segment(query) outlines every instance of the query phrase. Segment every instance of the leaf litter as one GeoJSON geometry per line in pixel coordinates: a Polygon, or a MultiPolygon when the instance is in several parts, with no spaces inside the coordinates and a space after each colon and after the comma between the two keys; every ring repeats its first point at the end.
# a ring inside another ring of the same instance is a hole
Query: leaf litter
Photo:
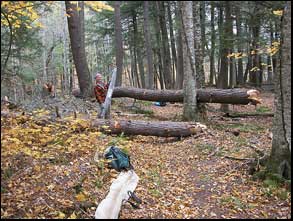
{"type": "MultiPolygon", "coordinates": [[[[259,218],[291,218],[291,194],[284,187],[272,188],[267,186],[261,181],[252,179],[248,172],[247,162],[230,159],[224,156],[232,156],[236,158],[249,158],[254,156],[255,152],[248,146],[253,145],[260,150],[266,153],[270,152],[271,145],[270,130],[272,126],[272,118],[243,118],[235,119],[223,118],[218,104],[208,104],[208,120],[204,123],[209,127],[204,136],[197,137],[193,136],[181,139],[139,136],[107,135],[89,127],[88,121],[95,118],[79,114],[76,120],[71,115],[65,116],[62,121],[47,119],[51,112],[44,108],[35,109],[32,115],[27,114],[14,117],[1,117],[1,218],[69,218],[73,219],[82,218],[93,218],[96,207],[107,194],[112,181],[117,177],[118,173],[107,168],[104,161],[96,162],[94,158],[97,152],[102,153],[110,145],[116,145],[128,152],[136,172],[140,178],[136,193],[143,201],[139,209],[135,210],[128,204],[123,205],[120,214],[120,218],[259,218]],[[239,137],[230,132],[232,128],[239,130],[239,137]]],[[[142,105],[138,107],[151,111],[153,115],[138,116],[143,120],[168,120],[179,121],[182,111],[182,104],[169,104],[163,108],[151,105],[142,105]]],[[[123,116],[115,115],[115,110],[131,113],[130,109],[123,109],[129,100],[116,98],[112,109],[113,119],[123,119],[123,116]]],[[[263,95],[263,107],[273,109],[273,95],[268,93],[263,95]]],[[[239,105],[230,108],[234,111],[243,112],[255,111],[255,107],[251,106],[239,105]]]]}

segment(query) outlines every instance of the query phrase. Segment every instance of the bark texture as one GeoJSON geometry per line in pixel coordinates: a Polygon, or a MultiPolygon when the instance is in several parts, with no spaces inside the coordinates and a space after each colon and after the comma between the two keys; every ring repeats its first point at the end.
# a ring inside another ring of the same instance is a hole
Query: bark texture
{"type": "Polygon", "coordinates": [[[282,24],[283,26],[280,56],[276,73],[275,80],[275,89],[276,93],[275,102],[276,110],[273,123],[273,136],[272,149],[269,162],[268,163],[268,168],[271,172],[280,174],[283,177],[287,179],[291,179],[291,2],[287,1],[287,3],[284,12],[282,24]]]}
{"type": "Polygon", "coordinates": [[[184,90],[183,113],[183,119],[189,121],[193,120],[196,121],[198,116],[197,111],[196,87],[195,61],[194,40],[193,13],[192,15],[193,2],[189,1],[180,2],[181,7],[182,24],[183,50],[184,72],[184,90]]]}
{"type": "Polygon", "coordinates": [[[121,86],[122,82],[123,64],[123,47],[122,32],[121,17],[120,8],[121,2],[119,1],[115,1],[114,5],[115,11],[115,41],[116,57],[117,75],[116,87],[117,86],[121,86]]]}
{"type": "Polygon", "coordinates": [[[154,77],[153,70],[154,72],[153,65],[153,61],[151,43],[151,39],[149,27],[149,3],[148,1],[144,1],[144,13],[143,11],[144,19],[144,27],[145,45],[147,57],[147,67],[146,84],[146,88],[151,89],[155,88],[154,87],[154,77]]]}
{"type": "Polygon", "coordinates": [[[114,121],[98,119],[93,121],[91,125],[93,127],[99,127],[102,132],[113,134],[119,134],[123,132],[126,135],[139,135],[150,136],[173,137],[184,137],[193,135],[201,133],[207,126],[197,123],[181,122],[173,122],[167,121],[163,122],[159,121],[158,122],[126,120],[120,120],[114,121]]]}
{"type": "Polygon", "coordinates": [[[72,51],[74,63],[75,65],[78,78],[79,85],[81,93],[81,96],[86,97],[87,97],[91,96],[92,92],[92,82],[86,58],[85,47],[83,40],[84,38],[83,37],[84,33],[82,33],[82,27],[80,19],[81,19],[77,10],[77,5],[68,1],[66,1],[67,2],[65,2],[67,14],[71,17],[67,17],[68,21],[68,26],[72,51]]]}
{"type": "MultiPolygon", "coordinates": [[[[260,92],[256,90],[238,89],[197,89],[197,101],[203,103],[215,103],[238,104],[248,104],[250,103],[255,104],[260,103],[260,92]]],[[[183,102],[184,94],[183,90],[151,90],[135,88],[121,87],[115,87],[112,97],[114,98],[121,97],[128,97],[141,100],[155,101],[176,102],[183,102]]]]}

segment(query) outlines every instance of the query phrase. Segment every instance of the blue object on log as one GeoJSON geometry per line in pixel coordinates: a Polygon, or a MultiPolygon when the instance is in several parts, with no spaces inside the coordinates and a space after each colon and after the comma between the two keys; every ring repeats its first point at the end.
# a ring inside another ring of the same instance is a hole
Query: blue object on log
{"type": "Polygon", "coordinates": [[[155,102],[154,105],[157,106],[162,106],[160,107],[165,106],[166,106],[166,102],[155,102]]]}

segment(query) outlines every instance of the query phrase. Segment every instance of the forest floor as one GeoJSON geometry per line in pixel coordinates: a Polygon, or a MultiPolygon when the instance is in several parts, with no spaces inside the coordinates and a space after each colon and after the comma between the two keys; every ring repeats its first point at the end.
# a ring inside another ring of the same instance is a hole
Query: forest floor
{"type": "MultiPolygon", "coordinates": [[[[16,117],[1,117],[1,218],[93,218],[98,204],[107,194],[112,181],[117,177],[118,172],[106,168],[102,162],[97,163],[94,159],[96,152],[102,153],[110,145],[117,145],[129,153],[131,161],[140,179],[135,193],[143,202],[138,209],[133,209],[128,203],[122,206],[119,218],[259,218],[291,218],[291,193],[288,186],[279,184],[272,180],[260,181],[249,174],[249,160],[244,159],[258,156],[254,148],[269,154],[271,149],[271,139],[272,117],[226,118],[219,110],[220,104],[208,104],[208,120],[204,123],[208,129],[202,134],[180,139],[144,136],[107,135],[88,127],[88,121],[95,118],[97,107],[96,103],[83,104],[87,114],[77,112],[77,119],[73,118],[72,108],[62,100],[52,99],[48,105],[25,106],[25,114],[21,114],[24,109],[11,111],[16,117]],[[59,110],[65,123],[55,118],[53,104],[58,104],[64,108],[59,110]]],[[[133,99],[122,98],[114,100],[111,113],[114,119],[134,119],[160,121],[180,121],[182,114],[182,104],[176,103],[162,107],[154,106],[152,102],[137,101],[134,108],[130,108],[133,99]]],[[[233,112],[273,112],[273,93],[262,93],[263,103],[256,107],[247,105],[229,106],[233,112]]],[[[77,98],[74,108],[79,111],[80,106],[77,98]]]]}

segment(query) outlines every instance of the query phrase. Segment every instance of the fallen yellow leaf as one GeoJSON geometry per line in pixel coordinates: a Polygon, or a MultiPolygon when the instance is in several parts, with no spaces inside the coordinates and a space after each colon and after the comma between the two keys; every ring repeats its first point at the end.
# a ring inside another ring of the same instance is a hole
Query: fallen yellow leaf
{"type": "Polygon", "coordinates": [[[77,201],[81,201],[79,202],[87,200],[86,199],[86,197],[82,192],[80,193],[79,194],[75,196],[77,200],[77,201]]]}
{"type": "Polygon", "coordinates": [[[69,219],[76,219],[77,217],[74,211],[68,218],[69,219]]]}

